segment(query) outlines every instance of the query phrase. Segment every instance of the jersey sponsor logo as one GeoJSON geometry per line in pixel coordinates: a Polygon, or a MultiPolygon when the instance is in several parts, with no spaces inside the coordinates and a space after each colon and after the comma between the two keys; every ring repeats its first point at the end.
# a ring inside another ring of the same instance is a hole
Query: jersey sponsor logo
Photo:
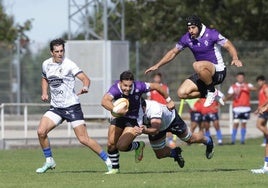
{"type": "Polygon", "coordinates": [[[55,90],[57,89],[53,90],[54,95],[56,95],[56,96],[64,93],[63,92],[62,90],[55,90]]]}
{"type": "Polygon", "coordinates": [[[56,88],[60,87],[63,82],[63,79],[56,76],[52,76],[48,78],[48,82],[51,87],[56,88]]]}

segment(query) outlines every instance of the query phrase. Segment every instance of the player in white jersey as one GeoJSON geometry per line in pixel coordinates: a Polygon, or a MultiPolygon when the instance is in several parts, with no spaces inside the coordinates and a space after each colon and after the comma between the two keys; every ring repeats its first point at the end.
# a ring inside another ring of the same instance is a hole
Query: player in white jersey
{"type": "MultiPolygon", "coordinates": [[[[159,159],[167,157],[172,157],[177,151],[181,151],[181,148],[178,147],[173,150],[166,145],[166,132],[170,132],[178,136],[181,140],[186,142],[190,144],[195,143],[202,143],[206,145],[206,157],[210,160],[213,156],[214,151],[213,150],[214,146],[212,138],[205,136],[201,133],[192,133],[188,127],[178,114],[176,110],[174,109],[170,111],[168,108],[161,104],[154,101],[148,100],[143,100],[142,105],[143,110],[144,114],[143,119],[143,125],[141,125],[139,129],[137,127],[137,132],[147,134],[149,138],[151,146],[155,153],[157,158],[159,159]]],[[[184,167],[184,162],[183,157],[180,161],[176,161],[179,163],[180,167],[184,167]]]]}
{"type": "Polygon", "coordinates": [[[95,140],[89,137],[86,127],[78,95],[87,93],[90,85],[90,80],[84,72],[72,61],[64,56],[65,52],[65,41],[61,39],[55,39],[50,42],[50,52],[52,57],[44,61],[42,65],[42,78],[41,82],[42,90],[42,94],[41,99],[46,103],[49,99],[48,91],[50,91],[50,101],[51,107],[43,116],[40,121],[37,132],[40,144],[42,148],[46,161],[42,167],[36,170],[37,173],[44,173],[49,169],[55,169],[56,164],[52,156],[52,153],[48,137],[48,133],[65,120],[71,124],[76,135],[81,144],[85,145],[96,153],[106,164],[109,172],[113,166],[107,154],[95,140]],[[77,95],[74,90],[75,84],[75,78],[78,78],[83,83],[83,87],[77,95]]]}

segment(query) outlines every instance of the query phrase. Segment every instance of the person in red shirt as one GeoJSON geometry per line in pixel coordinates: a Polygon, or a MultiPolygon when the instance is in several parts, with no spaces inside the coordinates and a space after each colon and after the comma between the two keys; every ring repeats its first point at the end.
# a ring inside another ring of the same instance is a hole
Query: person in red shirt
{"type": "Polygon", "coordinates": [[[236,140],[236,137],[239,124],[241,121],[241,136],[240,143],[245,145],[246,127],[247,121],[250,117],[251,108],[250,105],[250,92],[256,90],[256,88],[250,83],[245,82],[245,76],[244,72],[238,72],[236,75],[236,83],[232,84],[229,88],[227,97],[223,100],[227,100],[232,99],[233,101],[232,106],[233,104],[233,118],[234,122],[233,127],[231,139],[231,144],[235,144],[236,140]]]}
{"type": "MultiPolygon", "coordinates": [[[[266,79],[263,75],[259,75],[256,80],[259,87],[259,91],[258,96],[259,102],[258,106],[260,107],[264,105],[268,100],[268,84],[266,83],[266,79]]],[[[257,126],[258,128],[265,127],[268,119],[268,109],[267,111],[259,115],[257,121],[257,126]]],[[[263,141],[262,146],[265,146],[266,144],[266,140],[264,137],[264,143],[263,141]]]]}
{"type": "MultiPolygon", "coordinates": [[[[153,90],[147,93],[147,97],[148,95],[147,99],[152,100],[154,100],[160,103],[165,105],[167,103],[163,96],[157,91],[155,90],[153,90]]],[[[159,72],[158,72],[153,75],[153,82],[155,83],[159,83],[164,90],[168,93],[169,93],[169,89],[167,85],[163,83],[162,82],[162,74],[159,72]]]]}
{"type": "MultiPolygon", "coordinates": [[[[155,90],[151,90],[151,91],[147,93],[147,99],[157,101],[158,103],[166,105],[166,100],[159,92],[155,90]]],[[[153,83],[159,83],[164,90],[169,94],[169,89],[167,85],[163,83],[162,82],[162,74],[159,72],[155,72],[157,73],[153,74],[153,83]]],[[[173,134],[169,132],[167,132],[167,141],[170,148],[175,148],[176,146],[176,144],[173,138],[173,134]]]]}
{"type": "Polygon", "coordinates": [[[264,165],[262,168],[258,169],[253,169],[250,171],[254,174],[268,174],[268,129],[266,125],[268,117],[268,85],[266,84],[266,80],[264,76],[263,75],[259,75],[256,80],[258,84],[259,88],[259,94],[258,96],[259,100],[259,104],[258,108],[255,113],[259,114],[259,116],[257,120],[257,127],[264,135],[264,137],[266,141],[265,152],[264,161],[264,165]]]}
{"type": "MultiPolygon", "coordinates": [[[[218,145],[223,145],[222,138],[223,140],[222,135],[219,123],[219,118],[218,113],[219,103],[216,101],[214,101],[211,106],[205,107],[203,106],[202,110],[201,108],[202,118],[202,125],[205,129],[205,134],[206,136],[210,136],[210,123],[212,122],[213,125],[216,131],[216,136],[218,141],[218,145]]],[[[205,98],[201,98],[201,103],[204,103],[206,99],[205,98]]],[[[223,96],[223,94],[219,91],[218,91],[222,98],[223,96]]]]}
{"type": "Polygon", "coordinates": [[[203,132],[202,122],[202,118],[201,109],[203,108],[203,104],[199,97],[194,99],[186,99],[185,101],[188,105],[190,109],[190,128],[191,132],[194,132],[196,128],[199,128],[198,132],[203,132]]]}

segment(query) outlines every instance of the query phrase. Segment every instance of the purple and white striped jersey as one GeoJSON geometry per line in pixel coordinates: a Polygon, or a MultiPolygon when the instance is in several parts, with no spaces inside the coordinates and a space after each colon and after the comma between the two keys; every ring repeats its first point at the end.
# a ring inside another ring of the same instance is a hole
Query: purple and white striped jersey
{"type": "Polygon", "coordinates": [[[137,119],[139,114],[140,104],[140,99],[142,95],[142,94],[146,94],[149,90],[150,92],[150,84],[145,82],[138,81],[134,81],[133,84],[132,89],[129,95],[128,96],[124,95],[123,94],[122,90],[121,90],[119,85],[119,81],[116,81],[110,88],[107,93],[113,97],[113,100],[116,100],[123,97],[128,99],[129,101],[129,109],[125,116],[126,117],[133,119],[137,119]]]}
{"type": "Polygon", "coordinates": [[[222,71],[225,67],[223,59],[221,53],[221,46],[222,46],[226,43],[228,39],[221,35],[217,30],[208,28],[207,29],[205,25],[202,25],[202,28],[199,37],[195,39],[191,37],[190,33],[188,32],[180,38],[180,39],[176,45],[176,49],[183,50],[187,47],[191,50],[196,60],[196,61],[200,61],[204,60],[212,62],[215,66],[216,67],[216,71],[222,71]]]}

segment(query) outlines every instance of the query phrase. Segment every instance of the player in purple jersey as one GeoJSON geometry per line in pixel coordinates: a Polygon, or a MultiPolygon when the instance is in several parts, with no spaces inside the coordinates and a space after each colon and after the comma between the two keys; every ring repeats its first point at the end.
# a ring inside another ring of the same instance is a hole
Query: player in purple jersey
{"type": "Polygon", "coordinates": [[[188,32],[182,36],[174,48],[168,51],[162,59],[157,63],[145,71],[145,74],[156,70],[162,66],[170,62],[183,50],[188,47],[192,52],[196,60],[193,64],[193,66],[195,73],[185,80],[178,89],[177,93],[179,98],[183,99],[198,98],[202,98],[207,97],[204,106],[206,107],[211,105],[216,98],[221,104],[224,104],[223,100],[218,95],[215,85],[219,84],[223,82],[226,75],[226,70],[222,56],[220,51],[220,47],[225,48],[230,54],[232,58],[231,64],[238,67],[242,66],[242,62],[238,59],[237,50],[229,40],[220,34],[217,30],[208,28],[202,23],[199,17],[195,16],[191,16],[186,19],[187,23],[188,32]]]}
{"type": "MultiPolygon", "coordinates": [[[[162,89],[161,85],[157,83],[150,83],[139,81],[134,81],[134,75],[129,71],[125,71],[120,74],[120,80],[115,82],[110,88],[107,93],[103,96],[102,101],[102,106],[107,110],[112,112],[114,107],[113,102],[115,100],[123,97],[129,99],[129,108],[120,110],[118,113],[122,115],[121,117],[113,118],[111,119],[111,123],[109,127],[108,134],[108,141],[107,145],[108,149],[108,155],[112,162],[113,166],[113,170],[106,174],[115,174],[119,173],[119,151],[126,151],[124,152],[135,150],[135,162],[141,162],[143,155],[143,151],[145,144],[144,142],[132,142],[141,132],[137,120],[139,116],[140,102],[141,96],[151,90],[157,90],[166,100],[168,109],[174,109],[174,103],[168,95],[166,91],[162,89]]],[[[178,152],[177,156],[181,154],[178,152]]]]}
{"type": "Polygon", "coordinates": [[[49,169],[53,169],[57,166],[52,155],[52,152],[48,136],[48,133],[61,124],[65,119],[73,128],[74,132],[80,143],[86,146],[97,154],[105,163],[109,171],[112,170],[112,164],[107,154],[95,140],[89,137],[79,99],[77,95],[88,93],[88,91],[90,84],[90,80],[86,74],[72,61],[64,56],[65,52],[65,41],[62,39],[55,39],[50,42],[50,52],[52,57],[44,61],[42,65],[42,78],[41,82],[42,92],[41,98],[43,102],[48,102],[50,93],[50,102],[51,106],[41,118],[37,132],[40,144],[42,148],[46,161],[43,166],[36,170],[37,173],[44,173],[49,169]],[[75,81],[76,77],[82,82],[83,86],[78,94],[74,93],[75,81]]]}

